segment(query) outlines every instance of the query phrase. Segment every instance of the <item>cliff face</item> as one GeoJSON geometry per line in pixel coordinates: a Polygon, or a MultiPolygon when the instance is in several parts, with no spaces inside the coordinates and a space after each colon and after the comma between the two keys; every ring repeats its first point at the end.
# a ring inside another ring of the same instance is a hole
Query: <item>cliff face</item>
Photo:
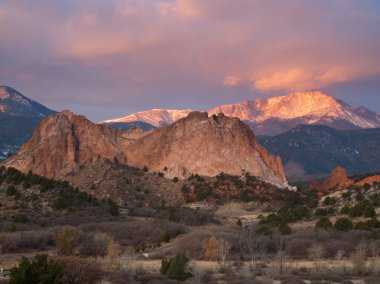
{"type": "Polygon", "coordinates": [[[4,165],[16,168],[24,172],[31,170],[37,174],[51,178],[61,178],[68,173],[75,172],[78,166],[87,161],[95,161],[101,158],[109,160],[113,160],[115,157],[122,162],[126,163],[126,158],[117,143],[118,132],[105,126],[97,125],[92,123],[84,117],[75,115],[67,111],[65,111],[57,115],[50,116],[42,120],[29,141],[23,145],[18,154],[5,161],[4,165]]]}
{"type": "Polygon", "coordinates": [[[193,112],[186,118],[180,120],[166,127],[152,131],[151,133],[129,145],[126,150],[129,164],[140,168],[146,165],[153,171],[163,171],[167,167],[166,176],[184,178],[193,173],[208,176],[213,176],[223,172],[235,175],[240,175],[245,171],[253,175],[261,177],[272,183],[283,185],[286,181],[280,159],[272,156],[258,144],[251,130],[243,123],[239,119],[226,117],[222,114],[216,116],[208,117],[207,113],[193,112]]]}
{"type": "Polygon", "coordinates": [[[11,158],[4,162],[4,166],[13,167],[25,172],[31,170],[38,174],[52,178],[63,178],[69,174],[74,175],[80,165],[86,162],[95,162],[99,160],[107,160],[140,168],[147,166],[149,170],[164,173],[166,177],[170,178],[174,177],[185,178],[194,173],[207,176],[213,176],[223,172],[235,175],[239,175],[248,172],[278,186],[287,186],[281,161],[278,157],[273,157],[262,147],[258,144],[250,128],[236,118],[229,118],[221,114],[217,116],[208,117],[207,113],[193,112],[187,117],[165,127],[145,132],[134,130],[125,132],[116,130],[103,125],[95,125],[84,117],[75,115],[67,111],[44,119],[35,131],[31,139],[23,146],[18,155],[11,158]]]}

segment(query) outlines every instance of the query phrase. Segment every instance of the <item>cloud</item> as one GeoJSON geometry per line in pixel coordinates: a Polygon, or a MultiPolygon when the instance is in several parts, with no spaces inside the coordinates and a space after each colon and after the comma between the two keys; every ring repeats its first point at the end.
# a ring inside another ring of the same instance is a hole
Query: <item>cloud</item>
{"type": "Polygon", "coordinates": [[[315,82],[313,82],[313,74],[309,71],[305,70],[301,68],[292,68],[284,72],[276,72],[268,76],[264,76],[257,79],[253,79],[252,82],[254,88],[265,91],[270,90],[288,89],[289,90],[302,90],[315,87],[315,82]]]}
{"type": "Polygon", "coordinates": [[[232,87],[238,85],[242,82],[242,78],[239,77],[234,75],[228,75],[230,76],[226,76],[223,81],[223,85],[225,86],[232,87]]]}
{"type": "MultiPolygon", "coordinates": [[[[36,1],[19,0],[0,2],[0,62],[0,73],[3,83],[25,90],[25,94],[50,103],[56,109],[68,108],[66,101],[88,106],[100,104],[118,112],[125,105],[125,113],[153,107],[188,108],[208,108],[218,104],[229,103],[256,96],[268,96],[289,91],[321,88],[325,91],[333,90],[335,95],[344,97],[355,81],[355,90],[364,90],[371,85],[371,92],[379,86],[380,40],[378,30],[380,14],[378,0],[359,1],[353,0],[323,0],[319,1],[287,0],[282,1],[272,0],[211,0],[207,1],[189,0],[96,0],[36,1]]],[[[92,114],[86,106],[87,115],[98,117],[98,108],[92,114]]]]}

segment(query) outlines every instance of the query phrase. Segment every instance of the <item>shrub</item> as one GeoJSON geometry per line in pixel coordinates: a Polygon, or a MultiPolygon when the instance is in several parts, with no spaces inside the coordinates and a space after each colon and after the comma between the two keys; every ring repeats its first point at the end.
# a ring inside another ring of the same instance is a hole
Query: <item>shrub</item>
{"type": "Polygon", "coordinates": [[[108,211],[112,216],[118,216],[119,214],[119,209],[116,203],[111,200],[108,200],[108,206],[109,204],[108,211]]]}
{"type": "Polygon", "coordinates": [[[69,226],[65,226],[58,231],[56,239],[56,243],[59,255],[72,255],[74,252],[79,243],[80,235],[81,237],[82,232],[74,228],[69,226]]]}
{"type": "Polygon", "coordinates": [[[270,227],[266,226],[261,226],[254,232],[258,235],[262,235],[267,236],[272,234],[272,229],[271,231],[270,227]]]}
{"type": "Polygon", "coordinates": [[[324,206],[332,206],[336,204],[337,200],[335,197],[329,197],[329,196],[325,198],[324,203],[323,201],[324,206]]]}
{"type": "Polygon", "coordinates": [[[148,170],[147,166],[144,166],[143,169],[144,172],[148,172],[148,170]]]}
{"type": "Polygon", "coordinates": [[[376,212],[374,207],[373,205],[369,205],[365,207],[364,210],[364,215],[367,219],[368,218],[376,216],[376,212]]]}
{"type": "Polygon", "coordinates": [[[174,181],[175,183],[179,181],[179,178],[178,177],[174,177],[173,179],[173,183],[174,181]]]}
{"type": "Polygon", "coordinates": [[[349,214],[350,208],[348,206],[344,206],[341,210],[340,213],[343,214],[349,214]]]}
{"type": "Polygon", "coordinates": [[[186,267],[188,260],[183,254],[177,254],[173,259],[169,260],[162,260],[161,273],[165,274],[168,278],[173,279],[180,280],[182,281],[192,276],[191,275],[190,273],[186,271],[186,267]]]}
{"type": "Polygon", "coordinates": [[[98,283],[101,276],[101,270],[97,262],[73,256],[67,257],[62,257],[55,260],[62,265],[64,270],[63,271],[63,275],[60,281],[64,284],[75,283],[85,283],[87,284],[98,283]]]}
{"type": "Polygon", "coordinates": [[[319,217],[326,216],[328,214],[326,209],[322,208],[318,208],[315,212],[315,214],[314,212],[315,216],[319,217]]]}
{"type": "Polygon", "coordinates": [[[169,231],[165,231],[163,235],[161,236],[160,241],[162,242],[169,243],[170,241],[170,236],[168,232],[169,231]]]}
{"type": "Polygon", "coordinates": [[[348,231],[352,229],[353,228],[353,224],[352,221],[347,218],[340,218],[338,219],[337,219],[334,225],[334,228],[340,231],[348,231]]]}
{"type": "Polygon", "coordinates": [[[329,218],[325,217],[323,217],[319,219],[316,223],[315,228],[325,229],[329,229],[333,227],[333,225],[329,218]]]}
{"type": "Polygon", "coordinates": [[[16,223],[27,223],[28,221],[27,215],[25,214],[19,214],[12,216],[12,221],[16,223]]]}
{"type": "Polygon", "coordinates": [[[287,223],[281,223],[278,229],[279,229],[279,232],[283,235],[288,235],[292,233],[292,231],[290,227],[287,223]]]}
{"type": "Polygon", "coordinates": [[[205,239],[202,244],[205,258],[209,260],[214,260],[216,259],[219,246],[219,241],[213,236],[208,239],[205,239]]]}
{"type": "Polygon", "coordinates": [[[17,267],[11,269],[11,275],[10,284],[57,284],[62,282],[60,280],[63,275],[63,266],[60,264],[52,260],[49,260],[47,255],[36,255],[31,261],[24,257],[23,256],[17,267]]]}
{"type": "Polygon", "coordinates": [[[16,194],[17,192],[17,190],[15,186],[13,185],[9,185],[6,190],[6,195],[11,196],[16,194]]]}
{"type": "Polygon", "coordinates": [[[22,232],[4,233],[0,233],[0,241],[3,254],[4,253],[10,253],[23,252],[31,250],[39,251],[46,250],[54,246],[54,234],[48,231],[26,231],[28,232],[20,231],[22,232]]]}

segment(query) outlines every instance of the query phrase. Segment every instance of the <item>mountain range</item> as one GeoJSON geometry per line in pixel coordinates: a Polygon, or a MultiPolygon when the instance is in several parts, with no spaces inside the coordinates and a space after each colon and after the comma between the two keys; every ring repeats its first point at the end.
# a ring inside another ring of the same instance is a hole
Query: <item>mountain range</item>
{"type": "Polygon", "coordinates": [[[24,96],[12,88],[5,86],[0,86],[0,158],[4,158],[8,152],[17,152],[21,145],[25,143],[27,139],[29,139],[33,131],[41,120],[43,117],[56,113],[55,111],[51,110],[40,104],[24,96]]]}
{"type": "MultiPolygon", "coordinates": [[[[235,104],[218,106],[207,111],[209,115],[221,113],[230,117],[236,117],[248,124],[254,131],[256,135],[277,135],[285,132],[301,124],[314,125],[326,125],[341,130],[349,130],[380,127],[380,114],[374,112],[361,106],[353,106],[321,92],[305,92],[301,93],[294,93],[284,96],[262,99],[248,100],[235,104]]],[[[144,123],[145,129],[167,125],[185,116],[193,110],[175,110],[153,109],[136,113],[123,117],[104,121],[103,123],[111,126],[120,127],[126,129],[130,128],[132,123],[144,123]]]]}
{"type": "MultiPolygon", "coordinates": [[[[351,174],[380,171],[380,151],[378,146],[380,139],[380,115],[363,107],[355,107],[320,92],[308,92],[306,93],[295,93],[285,96],[268,99],[259,99],[236,104],[219,106],[208,111],[210,117],[219,118],[218,114],[222,113],[229,117],[236,117],[243,121],[253,130],[260,144],[264,146],[271,154],[282,157],[285,173],[287,177],[321,174],[326,174],[339,166],[343,167],[351,174]]],[[[7,152],[16,152],[31,136],[33,131],[43,118],[57,112],[47,108],[36,102],[29,99],[10,87],[0,87],[0,150],[4,159],[7,152]]],[[[177,121],[188,116],[193,110],[164,110],[154,109],[133,114],[122,118],[105,121],[101,124],[124,130],[136,129],[130,133],[142,133],[173,124],[177,121]]],[[[156,140],[158,146],[161,140],[156,140]]],[[[166,136],[161,136],[164,141],[166,136]]],[[[198,131],[202,133],[202,127],[198,131]]],[[[152,145],[152,151],[156,151],[152,145]]],[[[177,169],[177,174],[181,171],[177,169]]]]}
{"type": "Polygon", "coordinates": [[[270,152],[274,155],[280,156],[283,160],[285,172],[288,177],[294,176],[296,177],[308,175],[326,174],[331,172],[335,168],[340,166],[346,169],[350,174],[365,173],[371,173],[380,171],[380,128],[352,130],[338,130],[327,126],[319,125],[300,125],[282,134],[275,136],[258,136],[258,141],[270,152]]]}

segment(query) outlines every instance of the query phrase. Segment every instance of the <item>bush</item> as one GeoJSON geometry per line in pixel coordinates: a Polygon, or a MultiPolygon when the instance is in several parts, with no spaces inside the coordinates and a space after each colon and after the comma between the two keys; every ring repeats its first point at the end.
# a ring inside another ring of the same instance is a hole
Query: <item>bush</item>
{"type": "Polygon", "coordinates": [[[340,218],[338,219],[337,219],[334,225],[334,228],[340,231],[348,231],[352,229],[353,228],[353,224],[352,221],[347,218],[340,218]]]}
{"type": "Polygon", "coordinates": [[[328,214],[326,209],[322,208],[318,208],[315,212],[315,214],[314,212],[315,216],[319,217],[326,216],[328,214]]]}
{"type": "Polygon", "coordinates": [[[279,232],[283,235],[288,235],[292,233],[292,231],[290,227],[287,223],[281,223],[278,229],[279,229],[279,232]]]}
{"type": "Polygon", "coordinates": [[[68,257],[62,257],[55,260],[62,265],[64,269],[63,274],[61,281],[63,284],[76,283],[83,283],[90,284],[98,282],[102,272],[99,266],[95,261],[84,259],[77,257],[72,256],[68,257]]]}
{"type": "Polygon", "coordinates": [[[323,203],[324,206],[332,206],[336,204],[337,200],[335,197],[328,197],[330,196],[326,197],[323,203]]]}
{"type": "Polygon", "coordinates": [[[12,216],[12,221],[16,223],[27,223],[28,221],[27,215],[25,214],[19,214],[12,216]]]}
{"type": "Polygon", "coordinates": [[[36,251],[40,251],[49,249],[54,246],[54,234],[48,231],[26,231],[28,232],[20,231],[22,232],[4,233],[0,233],[0,240],[1,248],[3,253],[12,253],[23,252],[32,250],[36,251]]]}
{"type": "Polygon", "coordinates": [[[325,217],[323,217],[319,219],[316,223],[315,228],[325,229],[329,229],[333,227],[333,225],[329,218],[325,217]]]}
{"type": "Polygon", "coordinates": [[[266,226],[261,226],[254,232],[258,235],[265,235],[263,236],[271,235],[272,233],[272,229],[271,231],[270,227],[266,226]]]}
{"type": "Polygon", "coordinates": [[[109,204],[108,212],[113,216],[118,216],[119,214],[119,208],[116,203],[111,200],[108,200],[108,206],[109,204]]]}
{"type": "Polygon", "coordinates": [[[160,271],[168,277],[168,278],[173,279],[180,280],[184,280],[192,276],[191,275],[190,273],[186,271],[186,267],[188,260],[183,254],[177,254],[173,259],[169,260],[162,260],[161,267],[160,271]]]}
{"type": "Polygon", "coordinates": [[[374,207],[373,205],[369,205],[365,207],[364,210],[364,216],[367,218],[374,217],[376,216],[376,212],[374,207]]]}
{"type": "Polygon", "coordinates": [[[79,240],[82,234],[82,232],[74,228],[69,226],[65,226],[58,231],[56,239],[57,251],[58,249],[58,254],[63,255],[72,255],[74,252],[79,243],[79,240]]]}
{"type": "Polygon", "coordinates": [[[14,195],[18,192],[15,186],[13,185],[9,185],[6,190],[6,195],[10,196],[14,195]]]}
{"type": "Polygon", "coordinates": [[[62,282],[60,280],[63,275],[63,266],[53,260],[49,260],[47,255],[36,255],[31,261],[24,257],[23,256],[17,267],[11,269],[11,275],[10,284],[57,284],[62,282]]]}

